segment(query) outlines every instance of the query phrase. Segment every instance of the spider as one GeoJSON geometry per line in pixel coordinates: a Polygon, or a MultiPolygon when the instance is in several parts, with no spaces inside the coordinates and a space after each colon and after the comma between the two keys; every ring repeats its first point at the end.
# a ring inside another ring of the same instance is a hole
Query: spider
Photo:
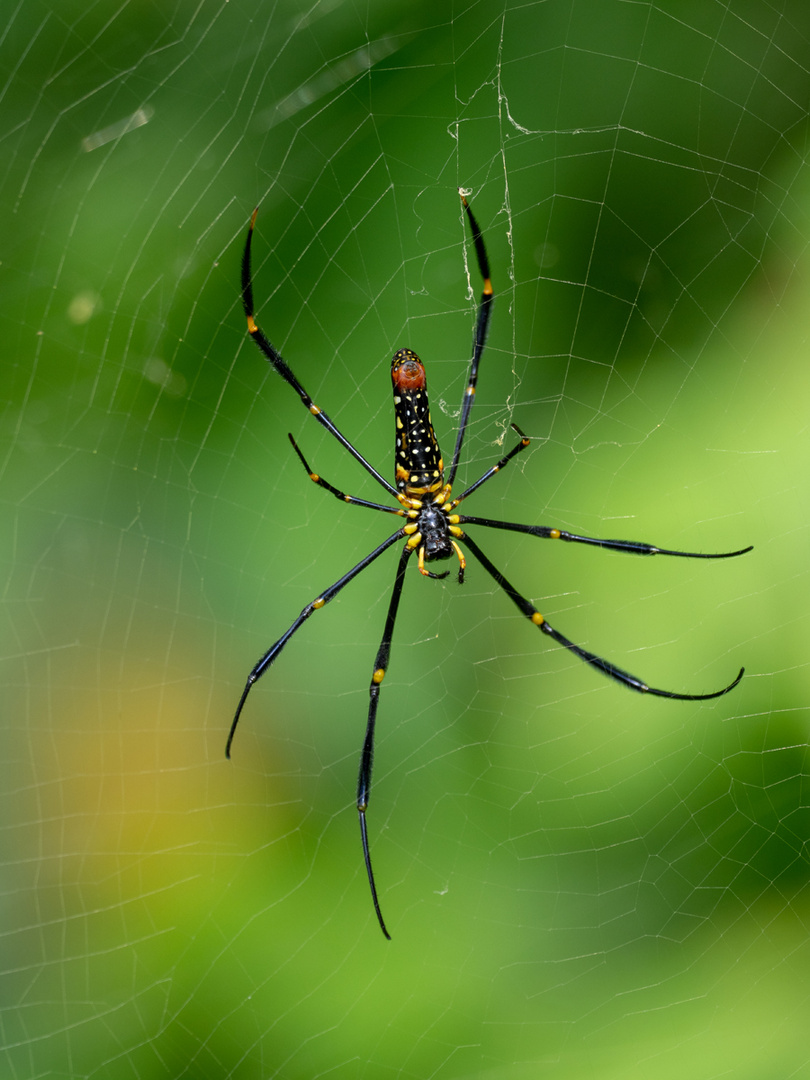
{"type": "Polygon", "coordinates": [[[671,550],[641,542],[580,536],[552,526],[530,525],[458,514],[459,505],[530,445],[530,438],[513,424],[519,440],[509,452],[454,498],[451,494],[474,399],[480,363],[490,319],[493,295],[488,258],[481,230],[462,190],[458,190],[468,220],[483,288],[477,311],[470,365],[451,464],[447,472],[430,417],[424,364],[410,348],[399,349],[391,360],[396,435],[395,452],[395,488],[374,468],[311,397],[255,321],[251,267],[251,246],[258,208],[252,213],[242,260],[242,298],[250,336],[279,375],[294,389],[309,412],[375,480],[397,505],[387,505],[346,494],[312,470],[291,433],[287,437],[310,479],[340,501],[401,517],[405,523],[308,604],[279,639],[264,654],[250,672],[235,713],[226,744],[226,757],[230,758],[234,734],[251,688],[275,661],[287,643],[313,613],[320,610],[392,546],[402,541],[393,587],[369,686],[369,709],[360,762],[356,803],[359,819],[363,857],[375,913],[383,934],[390,939],[380,906],[370,854],[366,817],[370,797],[376,720],[382,684],[389,665],[391,644],[407,567],[414,554],[420,575],[436,580],[448,577],[449,571],[435,572],[428,568],[433,562],[456,558],[458,584],[464,581],[466,562],[462,544],[531,624],[596,670],[635,691],[659,697],[688,701],[702,701],[720,697],[736,687],[744,673],[744,669],[723,689],[701,694],[680,693],[656,688],[564,637],[510,582],[466,532],[466,526],[483,527],[639,555],[659,555],[711,559],[736,557],[751,550],[751,546],[738,551],[710,554],[671,550]]]}

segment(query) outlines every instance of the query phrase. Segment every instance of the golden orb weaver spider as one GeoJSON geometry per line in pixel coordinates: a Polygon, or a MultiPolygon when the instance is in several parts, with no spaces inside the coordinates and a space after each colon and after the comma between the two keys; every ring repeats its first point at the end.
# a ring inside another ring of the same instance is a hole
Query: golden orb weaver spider
{"type": "Polygon", "coordinates": [[[362,455],[312,399],[255,321],[251,269],[251,246],[258,208],[251,217],[242,260],[242,298],[250,335],[277,373],[293,388],[311,414],[399,505],[391,506],[347,495],[313,471],[290,433],[289,440],[311,480],[341,501],[405,518],[407,522],[307,605],[283,635],[268,649],[250,672],[227,737],[226,755],[229,759],[236,727],[251,688],[268,669],[290,639],[313,613],[321,609],[398,540],[404,540],[380,643],[371,675],[369,709],[360,763],[356,802],[359,818],[363,856],[375,913],[384,936],[390,940],[380,907],[370,855],[366,821],[371,785],[376,720],[381,686],[389,664],[391,645],[407,564],[416,552],[419,572],[427,578],[444,579],[450,572],[434,573],[425,565],[433,561],[457,557],[459,584],[463,583],[466,563],[460,544],[465,546],[519,610],[533,625],[592,667],[633,690],[659,697],[689,701],[709,700],[726,694],[740,682],[745,668],[723,689],[703,694],[679,693],[650,687],[640,679],[571,641],[549,624],[541,613],[514,587],[461,527],[470,525],[583,544],[626,553],[712,559],[736,557],[751,550],[751,546],[733,552],[709,554],[669,550],[642,542],[586,537],[548,526],[527,525],[457,514],[458,505],[530,445],[530,438],[512,424],[520,439],[508,453],[456,497],[450,498],[474,397],[493,301],[489,264],[481,231],[462,190],[458,191],[469,222],[478,266],[484,284],[475,324],[472,354],[452,460],[447,475],[430,417],[424,364],[411,349],[400,349],[391,360],[396,432],[395,488],[362,455]]]}

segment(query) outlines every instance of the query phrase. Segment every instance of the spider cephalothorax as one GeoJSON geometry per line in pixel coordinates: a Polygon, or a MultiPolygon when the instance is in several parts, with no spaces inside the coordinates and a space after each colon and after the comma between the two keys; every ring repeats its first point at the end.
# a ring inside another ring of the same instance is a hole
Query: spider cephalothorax
{"type": "Polygon", "coordinates": [[[679,693],[655,688],[599,656],[575,644],[551,626],[537,608],[514,587],[461,527],[469,524],[640,555],[664,555],[695,558],[724,558],[742,554],[751,548],[716,554],[676,551],[641,542],[585,537],[550,526],[529,525],[457,514],[457,506],[531,443],[514,424],[519,440],[509,452],[454,499],[451,495],[474,397],[493,299],[488,260],[480,228],[463,194],[462,203],[471,228],[478,266],[484,283],[476,319],[472,353],[452,460],[447,475],[430,416],[425,367],[411,349],[398,350],[391,362],[396,428],[396,487],[392,486],[365,458],[309,396],[292,371],[255,322],[250,263],[251,246],[257,211],[251,218],[242,261],[242,293],[249,333],[278,374],[293,388],[311,414],[372,477],[397,505],[386,505],[346,494],[312,471],[291,434],[289,439],[311,480],[342,501],[405,518],[405,523],[303,609],[287,631],[269,648],[250,672],[233,720],[226,745],[227,757],[249,690],[266,671],[301,625],[394,544],[404,539],[378,653],[374,663],[369,690],[369,709],[359,773],[356,799],[364,860],[376,915],[383,933],[389,938],[379,904],[368,844],[366,813],[370,794],[376,720],[380,690],[388,666],[391,643],[408,561],[416,551],[418,568],[425,578],[447,578],[449,571],[433,574],[426,564],[456,556],[459,564],[458,581],[462,583],[466,566],[462,543],[518,609],[536,627],[592,667],[633,690],[663,698],[698,701],[719,697],[734,688],[743,676],[743,668],[731,683],[719,690],[701,694],[679,693]]]}
{"type": "Polygon", "coordinates": [[[431,572],[424,566],[427,562],[449,558],[455,553],[459,560],[458,584],[463,583],[465,563],[461,550],[453,537],[462,538],[463,533],[456,523],[459,518],[450,514],[445,506],[433,501],[426,502],[416,511],[417,516],[414,524],[405,527],[406,536],[410,528],[414,530],[407,543],[419,552],[418,569],[426,576],[434,578],[446,578],[450,571],[438,573],[431,572]]]}

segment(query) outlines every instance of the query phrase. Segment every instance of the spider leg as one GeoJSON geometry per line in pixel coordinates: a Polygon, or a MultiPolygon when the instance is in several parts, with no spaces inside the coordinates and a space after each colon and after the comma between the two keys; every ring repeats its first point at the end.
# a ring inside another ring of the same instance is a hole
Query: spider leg
{"type": "Polygon", "coordinates": [[[720,690],[702,694],[679,693],[651,687],[635,676],[619,668],[608,661],[578,646],[552,627],[532,604],[518,592],[472,540],[465,533],[463,540],[485,569],[524,615],[535,625],[559,644],[568,649],[585,662],[609,677],[639,692],[671,699],[692,701],[707,700],[719,697],[729,692],[740,682],[744,672],[743,667],[732,682],[720,690]]]}
{"type": "Polygon", "coordinates": [[[374,907],[382,932],[386,938],[390,939],[380,908],[371,861],[367,832],[366,811],[370,797],[376,720],[381,685],[389,663],[391,643],[404,581],[407,563],[414,549],[406,546],[402,549],[385,623],[381,642],[376,656],[369,691],[370,696],[368,717],[359,771],[357,794],[357,803],[364,859],[374,907]]]}
{"type": "MultiPolygon", "coordinates": [[[[634,554],[647,555],[663,555],[689,558],[716,559],[736,557],[752,550],[753,544],[737,551],[717,553],[699,553],[661,548],[647,543],[624,540],[592,538],[570,533],[553,527],[527,525],[470,516],[458,515],[458,524],[471,524],[552,539],[556,539],[634,554]]],[[[469,493],[465,492],[462,497],[469,493]]]]}
{"type": "Polygon", "coordinates": [[[307,605],[284,634],[264,654],[254,667],[249,675],[234,716],[226,744],[226,757],[230,758],[231,747],[242,710],[252,687],[271,665],[290,639],[315,610],[319,610],[335,597],[339,592],[400,538],[404,535],[401,529],[396,531],[337,581],[307,605]]]}
{"type": "Polygon", "coordinates": [[[316,473],[312,471],[302,452],[298,446],[292,434],[288,432],[288,437],[297,455],[312,481],[326,490],[342,501],[353,504],[401,516],[416,516],[399,507],[396,508],[348,495],[336,488],[316,473]]]}
{"type": "Polygon", "coordinates": [[[374,478],[389,494],[396,498],[397,491],[365,458],[342,433],[328,416],[316,405],[293,373],[290,367],[263,333],[255,321],[251,269],[251,245],[258,208],[252,214],[242,259],[242,298],[249,332],[252,338],[279,375],[295,390],[308,410],[315,418],[374,478]]]}
{"type": "Polygon", "coordinates": [[[520,441],[495,465],[488,470],[476,481],[451,502],[448,509],[454,508],[504,467],[513,458],[528,447],[531,441],[516,424],[511,424],[512,428],[520,437],[520,441]]]}
{"type": "Polygon", "coordinates": [[[480,360],[484,348],[491,311],[493,295],[488,258],[480,228],[465,197],[460,191],[463,206],[470,223],[479,271],[484,281],[482,294],[480,299],[473,340],[473,351],[466,389],[464,395],[457,437],[447,481],[448,486],[452,486],[458,466],[461,451],[475,394],[480,360]]]}

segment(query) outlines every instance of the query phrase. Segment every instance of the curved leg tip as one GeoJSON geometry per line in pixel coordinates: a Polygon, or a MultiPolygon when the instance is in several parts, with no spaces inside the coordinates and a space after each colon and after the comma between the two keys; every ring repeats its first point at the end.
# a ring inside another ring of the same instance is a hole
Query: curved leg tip
{"type": "Polygon", "coordinates": [[[652,694],[651,695],[670,699],[692,701],[701,701],[714,699],[725,695],[735,688],[740,682],[743,677],[745,670],[743,666],[738,674],[732,682],[720,690],[701,694],[692,694],[672,692],[651,687],[645,686],[641,692],[652,694]]]}

